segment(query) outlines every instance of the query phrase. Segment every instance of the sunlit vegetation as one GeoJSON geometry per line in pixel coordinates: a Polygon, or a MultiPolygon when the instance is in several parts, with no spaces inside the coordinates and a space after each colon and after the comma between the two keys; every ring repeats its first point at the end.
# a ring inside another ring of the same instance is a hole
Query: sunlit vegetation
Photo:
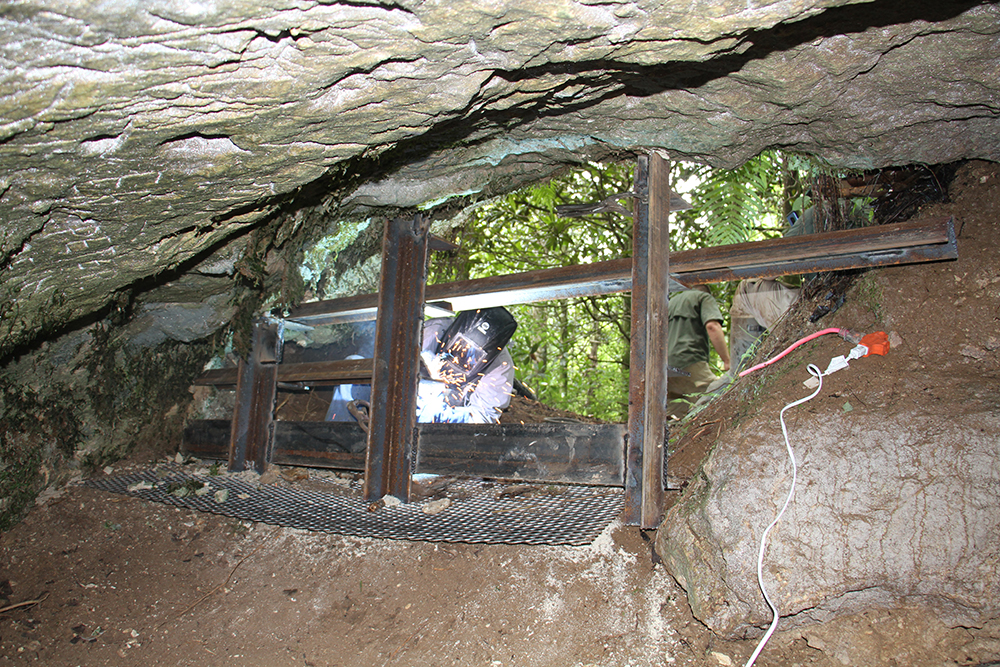
{"type": "MultiPolygon", "coordinates": [[[[558,205],[595,203],[632,189],[634,160],[612,164],[584,164],[544,183],[486,203],[449,239],[461,247],[452,253],[437,253],[432,257],[431,282],[444,282],[608,260],[631,255],[632,217],[609,211],[578,218],[560,218],[555,211],[558,205]]],[[[626,420],[629,355],[630,296],[626,294],[563,300],[510,307],[520,325],[510,348],[521,380],[549,405],[612,421],[626,420]]],[[[792,205],[802,206],[803,171],[790,166],[788,157],[776,152],[763,154],[734,171],[720,170],[701,165],[674,163],[670,182],[693,206],[671,215],[671,245],[673,251],[758,240],[780,235],[792,205]]],[[[717,285],[712,287],[726,313],[735,286],[717,285]]],[[[618,200],[626,209],[632,206],[630,197],[618,200]]]]}
{"type": "MultiPolygon", "coordinates": [[[[556,206],[572,204],[591,204],[610,199],[627,210],[633,205],[630,197],[613,198],[633,189],[633,157],[617,163],[584,163],[545,182],[481,204],[447,238],[459,246],[458,251],[431,253],[429,276],[431,284],[625,258],[631,255],[632,216],[611,210],[576,218],[558,216],[556,206]]],[[[572,299],[510,307],[520,325],[510,346],[521,380],[548,405],[615,422],[626,419],[629,358],[630,295],[619,295],[572,299]]],[[[792,211],[803,211],[812,204],[809,195],[819,167],[816,163],[775,151],[761,154],[733,171],[689,163],[672,163],[670,179],[673,189],[692,205],[671,214],[671,251],[677,251],[780,237],[792,211]]],[[[344,285],[371,291],[377,283],[377,266],[369,262],[350,280],[335,270],[342,254],[357,243],[358,236],[369,232],[369,222],[340,221],[337,231],[307,249],[301,272],[306,289],[318,299],[344,295],[344,285]]],[[[710,286],[727,318],[736,283],[710,286]]]]}

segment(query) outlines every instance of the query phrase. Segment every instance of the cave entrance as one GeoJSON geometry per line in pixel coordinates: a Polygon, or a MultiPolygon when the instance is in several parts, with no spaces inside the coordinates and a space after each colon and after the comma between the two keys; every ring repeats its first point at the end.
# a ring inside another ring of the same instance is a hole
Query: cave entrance
{"type": "Polygon", "coordinates": [[[666,322],[670,194],[667,161],[656,154],[638,157],[633,192],[635,207],[633,256],[608,265],[579,266],[426,287],[427,254],[432,242],[425,217],[389,221],[383,241],[381,282],[379,293],[302,305],[286,317],[288,322],[312,326],[376,317],[375,356],[371,359],[281,365],[281,322],[262,318],[254,324],[252,353],[235,372],[207,373],[199,384],[236,384],[236,406],[231,422],[191,423],[185,435],[185,451],[203,457],[218,456],[218,444],[228,432],[229,470],[239,471],[249,464],[260,472],[271,462],[355,469],[363,462],[365,498],[371,502],[389,495],[409,501],[413,472],[624,487],[626,523],[653,527],[661,521],[664,489],[664,455],[667,440],[666,387],[666,322]],[[628,424],[417,424],[415,419],[421,324],[427,304],[446,312],[632,290],[632,370],[629,386],[630,406],[628,424]],[[358,424],[337,422],[277,422],[273,420],[276,389],[280,382],[371,382],[371,411],[367,433],[358,424]]]}
{"type": "Polygon", "coordinates": [[[236,385],[237,405],[232,420],[190,424],[184,442],[188,453],[209,458],[228,458],[231,470],[241,470],[249,463],[260,472],[270,463],[364,470],[366,499],[373,501],[388,495],[409,501],[413,472],[624,487],[624,522],[649,528],[659,525],[663,509],[667,428],[664,400],[666,393],[666,312],[669,274],[674,273],[683,284],[695,284],[956,258],[953,222],[949,219],[896,224],[668,254],[670,195],[665,161],[656,154],[639,157],[635,176],[633,257],[618,260],[429,286],[425,285],[427,254],[433,243],[422,216],[387,223],[383,247],[382,283],[379,293],[303,304],[282,321],[264,319],[255,323],[253,353],[235,369],[206,372],[198,384],[236,385]],[[415,424],[415,402],[421,316],[428,306],[446,312],[624,291],[632,291],[632,368],[629,386],[629,417],[626,425],[539,424],[529,425],[415,424]],[[374,388],[369,432],[356,424],[341,422],[275,422],[273,416],[278,383],[331,383],[369,381],[374,388]],[[375,318],[377,325],[374,359],[280,364],[281,328],[288,322],[313,326],[375,318]]]}

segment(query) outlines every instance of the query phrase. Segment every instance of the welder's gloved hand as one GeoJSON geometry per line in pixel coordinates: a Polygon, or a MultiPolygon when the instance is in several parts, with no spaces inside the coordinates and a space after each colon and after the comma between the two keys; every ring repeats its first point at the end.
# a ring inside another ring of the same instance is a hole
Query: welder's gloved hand
{"type": "Polygon", "coordinates": [[[418,400],[417,413],[417,423],[434,423],[441,410],[440,405],[436,405],[425,403],[420,403],[418,400]]]}
{"type": "Polygon", "coordinates": [[[435,416],[435,423],[470,423],[474,421],[474,412],[472,409],[463,407],[449,407],[435,416]]]}
{"type": "Polygon", "coordinates": [[[446,386],[442,383],[421,378],[418,384],[418,394],[417,398],[418,410],[423,407],[436,404],[439,405],[444,402],[443,391],[446,386]]]}
{"type": "Polygon", "coordinates": [[[465,406],[466,396],[461,392],[443,383],[429,380],[420,380],[418,387],[417,408],[417,423],[463,423],[474,421],[476,415],[474,410],[465,406]]]}
{"type": "Polygon", "coordinates": [[[467,423],[475,421],[475,413],[473,409],[465,407],[452,407],[438,403],[436,404],[426,404],[422,405],[418,404],[417,417],[417,423],[467,423]]]}
{"type": "Polygon", "coordinates": [[[418,385],[417,408],[417,422],[422,423],[431,423],[438,422],[441,414],[451,408],[448,402],[448,385],[433,380],[421,379],[418,385]]]}
{"type": "Polygon", "coordinates": [[[441,380],[441,369],[442,361],[439,356],[430,351],[425,350],[420,353],[420,376],[422,380],[426,379],[441,380]]]}

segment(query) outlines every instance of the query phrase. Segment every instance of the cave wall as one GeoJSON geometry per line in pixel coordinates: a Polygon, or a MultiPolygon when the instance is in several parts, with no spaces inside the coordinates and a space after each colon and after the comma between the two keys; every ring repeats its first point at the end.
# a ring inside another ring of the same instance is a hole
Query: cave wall
{"type": "Polygon", "coordinates": [[[58,486],[83,474],[90,474],[131,454],[150,460],[177,449],[192,406],[191,379],[202,371],[207,361],[223,347],[209,337],[190,342],[163,339],[146,345],[136,344],[121,324],[110,317],[48,342],[0,367],[0,532],[6,530],[30,508],[39,492],[47,486],[58,486]]]}

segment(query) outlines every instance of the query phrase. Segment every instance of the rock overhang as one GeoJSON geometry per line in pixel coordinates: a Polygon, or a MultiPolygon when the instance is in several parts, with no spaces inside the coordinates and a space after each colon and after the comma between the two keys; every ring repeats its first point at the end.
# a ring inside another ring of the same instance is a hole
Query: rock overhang
{"type": "Polygon", "coordinates": [[[659,2],[426,2],[370,3],[276,2],[264,7],[241,0],[197,6],[173,0],[108,5],[80,0],[67,9],[47,0],[29,0],[5,11],[0,57],[0,212],[6,228],[0,251],[4,312],[0,333],[4,355],[60,322],[87,316],[173,272],[182,274],[221,250],[228,258],[247,235],[268,229],[255,247],[293,246],[341,217],[380,215],[462,199],[488,198],[540,180],[579,161],[613,159],[639,150],[660,149],[677,158],[732,167],[770,146],[817,155],[834,165],[857,168],[975,158],[1000,160],[1000,71],[1000,10],[995,3],[866,3],[790,0],[753,8],[738,2],[700,3],[682,10],[659,2]]]}

